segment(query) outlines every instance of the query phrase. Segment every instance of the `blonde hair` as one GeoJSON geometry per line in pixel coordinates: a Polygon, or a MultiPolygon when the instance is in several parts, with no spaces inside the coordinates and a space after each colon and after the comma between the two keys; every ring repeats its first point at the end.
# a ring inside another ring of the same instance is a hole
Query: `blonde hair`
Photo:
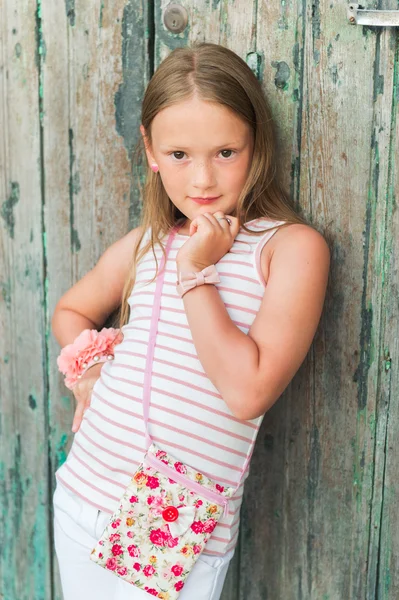
{"type": "MultiPolygon", "coordinates": [[[[252,161],[246,183],[241,191],[234,216],[238,218],[242,228],[249,233],[253,233],[244,224],[259,217],[287,222],[282,227],[294,223],[307,224],[306,220],[296,212],[281,182],[278,168],[277,141],[270,109],[259,82],[245,61],[232,51],[220,45],[210,43],[198,42],[189,47],[177,48],[166,57],[155,72],[146,89],[142,103],[141,121],[148,141],[151,146],[151,124],[155,116],[167,107],[189,99],[195,94],[202,100],[219,103],[232,110],[252,128],[254,144],[252,161]]],[[[119,317],[119,327],[128,322],[130,309],[128,299],[135,283],[136,265],[151,247],[155,257],[155,247],[158,243],[164,252],[162,240],[169,230],[184,216],[170,200],[163,186],[159,173],[154,173],[147,164],[147,174],[144,190],[140,187],[143,201],[140,224],[141,230],[132,259],[129,276],[124,287],[119,317]],[[141,246],[144,234],[150,228],[150,239],[141,246]]],[[[134,163],[146,160],[144,142],[141,134],[134,153],[134,163]]],[[[158,262],[154,280],[159,270],[158,262]]],[[[264,234],[265,230],[253,235],[264,234]]]]}

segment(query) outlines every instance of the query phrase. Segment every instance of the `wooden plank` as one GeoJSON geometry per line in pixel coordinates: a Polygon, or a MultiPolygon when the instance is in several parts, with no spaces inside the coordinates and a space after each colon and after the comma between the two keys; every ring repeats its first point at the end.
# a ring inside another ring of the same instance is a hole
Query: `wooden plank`
{"type": "Polygon", "coordinates": [[[377,593],[381,529],[381,518],[384,493],[385,451],[388,417],[389,383],[385,380],[385,369],[383,333],[384,329],[384,313],[392,315],[392,311],[398,312],[394,300],[395,296],[387,296],[387,285],[389,285],[389,258],[388,249],[392,244],[391,220],[389,216],[391,199],[387,197],[389,174],[392,159],[391,152],[391,130],[394,64],[395,54],[391,28],[383,28],[376,31],[376,53],[374,67],[374,96],[373,129],[371,141],[370,185],[369,192],[371,220],[373,226],[371,233],[376,252],[371,256],[371,267],[368,271],[367,287],[370,287],[371,305],[378,312],[372,322],[377,334],[373,343],[371,357],[375,367],[372,382],[368,386],[368,403],[375,398],[375,410],[373,426],[374,436],[370,469],[372,478],[372,484],[370,504],[370,513],[365,524],[369,529],[369,543],[367,561],[367,599],[374,599],[377,593]]]}
{"type": "MultiPolygon", "coordinates": [[[[131,174],[132,151],[139,136],[140,104],[149,71],[147,55],[148,33],[147,2],[116,0],[109,2],[88,3],[80,0],[70,3],[58,0],[42,4],[42,23],[46,54],[43,64],[43,134],[44,140],[46,257],[48,280],[48,311],[51,316],[59,297],[92,267],[106,248],[136,225],[140,207],[138,200],[138,184],[131,174]]],[[[51,490],[55,487],[54,471],[65,461],[73,439],[71,427],[75,404],[73,396],[65,387],[55,364],[60,348],[51,334],[48,340],[48,367],[50,386],[49,419],[50,424],[51,490]]],[[[57,562],[53,553],[54,571],[53,599],[62,599],[57,562]]]]}
{"type": "Polygon", "coordinates": [[[0,280],[1,290],[0,313],[1,330],[0,343],[1,435],[0,445],[2,514],[1,519],[1,571],[0,596],[8,600],[44,600],[50,597],[51,587],[49,523],[47,513],[48,500],[47,391],[45,333],[45,299],[43,278],[41,141],[40,136],[39,91],[36,2],[14,0],[0,2],[0,245],[0,280]]]}
{"type": "MultiPolygon", "coordinates": [[[[239,600],[263,600],[267,598],[307,598],[306,594],[302,595],[302,579],[307,575],[298,571],[294,565],[303,558],[292,547],[293,542],[301,533],[301,520],[288,520],[290,502],[306,502],[306,490],[295,463],[301,460],[301,451],[307,447],[309,430],[305,428],[306,416],[301,414],[298,397],[311,377],[311,353],[289,387],[266,415],[259,433],[251,465],[250,475],[246,483],[241,518],[240,554],[241,558],[239,586],[237,596],[239,600]],[[294,589],[288,583],[299,574],[299,583],[294,589]]],[[[259,78],[271,108],[280,151],[280,167],[283,181],[297,207],[299,206],[301,127],[302,122],[304,74],[304,25],[305,15],[301,14],[302,4],[294,2],[286,3],[274,3],[258,2],[257,7],[255,50],[260,62],[259,78]]]]}
{"type": "MultiPolygon", "coordinates": [[[[381,189],[381,211],[387,210],[379,227],[385,230],[385,244],[380,253],[381,261],[382,295],[382,329],[379,355],[380,363],[380,374],[376,445],[376,460],[379,472],[380,490],[375,486],[380,512],[374,511],[375,520],[371,521],[371,528],[379,538],[379,554],[373,559],[377,569],[375,591],[375,597],[381,600],[389,600],[399,597],[399,533],[398,529],[399,517],[398,505],[399,489],[398,467],[399,461],[399,448],[397,442],[399,427],[399,413],[397,400],[399,396],[399,339],[398,334],[399,312],[399,224],[397,200],[397,190],[399,190],[399,127],[398,112],[399,90],[399,60],[397,30],[390,28],[380,39],[380,51],[379,72],[384,78],[384,88],[385,103],[388,104],[391,94],[391,120],[389,124],[385,118],[384,126],[391,132],[390,142],[384,153],[386,157],[388,173],[386,191],[381,189]]],[[[375,124],[376,135],[379,135],[379,123],[375,124]]]]}

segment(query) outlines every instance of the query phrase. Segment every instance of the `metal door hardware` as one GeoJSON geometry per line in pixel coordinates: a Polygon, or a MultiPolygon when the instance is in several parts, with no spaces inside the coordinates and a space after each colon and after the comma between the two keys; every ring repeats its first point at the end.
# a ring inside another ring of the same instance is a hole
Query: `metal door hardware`
{"type": "Polygon", "coordinates": [[[350,23],[359,25],[382,26],[382,27],[389,26],[399,26],[399,10],[373,10],[365,9],[360,5],[351,3],[348,7],[348,18],[350,23]]]}
{"type": "Polygon", "coordinates": [[[183,31],[186,27],[188,23],[188,14],[186,9],[182,5],[175,3],[171,3],[165,9],[163,18],[166,28],[173,33],[179,33],[183,31]]]}

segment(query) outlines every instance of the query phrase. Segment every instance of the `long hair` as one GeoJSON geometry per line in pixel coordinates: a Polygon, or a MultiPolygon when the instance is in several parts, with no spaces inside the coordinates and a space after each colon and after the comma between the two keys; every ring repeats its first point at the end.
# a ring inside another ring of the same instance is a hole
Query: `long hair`
{"type": "MultiPolygon", "coordinates": [[[[231,50],[213,43],[198,42],[189,47],[177,48],[166,57],[155,72],[146,89],[142,103],[141,121],[151,146],[151,125],[155,116],[165,108],[191,98],[195,93],[201,100],[220,103],[233,111],[252,128],[254,143],[253,156],[247,179],[238,199],[234,215],[239,221],[241,227],[250,234],[261,235],[264,231],[251,232],[244,223],[260,217],[286,222],[281,227],[294,223],[307,224],[306,220],[296,212],[282,184],[278,164],[276,135],[269,105],[258,80],[244,60],[231,50]]],[[[151,247],[155,257],[155,246],[160,245],[164,254],[163,240],[168,231],[184,217],[167,195],[159,174],[152,171],[148,164],[144,188],[141,188],[142,206],[139,238],[133,253],[129,274],[124,287],[119,317],[119,327],[128,322],[130,308],[127,302],[135,282],[137,263],[151,247]],[[144,234],[150,227],[150,237],[146,244],[142,244],[144,234]]],[[[144,142],[140,134],[134,154],[133,165],[137,160],[146,162],[144,142]]],[[[154,280],[159,270],[158,262],[154,280]]]]}

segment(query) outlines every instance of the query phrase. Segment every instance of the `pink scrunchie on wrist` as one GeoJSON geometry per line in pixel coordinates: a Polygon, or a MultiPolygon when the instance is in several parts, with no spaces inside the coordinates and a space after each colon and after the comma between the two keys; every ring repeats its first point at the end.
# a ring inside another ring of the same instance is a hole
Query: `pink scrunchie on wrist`
{"type": "Polygon", "coordinates": [[[73,343],[66,345],[61,351],[57,359],[58,370],[66,376],[64,382],[67,388],[71,389],[82,376],[85,371],[95,364],[113,359],[114,346],[121,342],[123,338],[120,329],[108,328],[103,328],[100,332],[94,329],[87,329],[82,331],[76,338],[73,343]]]}

